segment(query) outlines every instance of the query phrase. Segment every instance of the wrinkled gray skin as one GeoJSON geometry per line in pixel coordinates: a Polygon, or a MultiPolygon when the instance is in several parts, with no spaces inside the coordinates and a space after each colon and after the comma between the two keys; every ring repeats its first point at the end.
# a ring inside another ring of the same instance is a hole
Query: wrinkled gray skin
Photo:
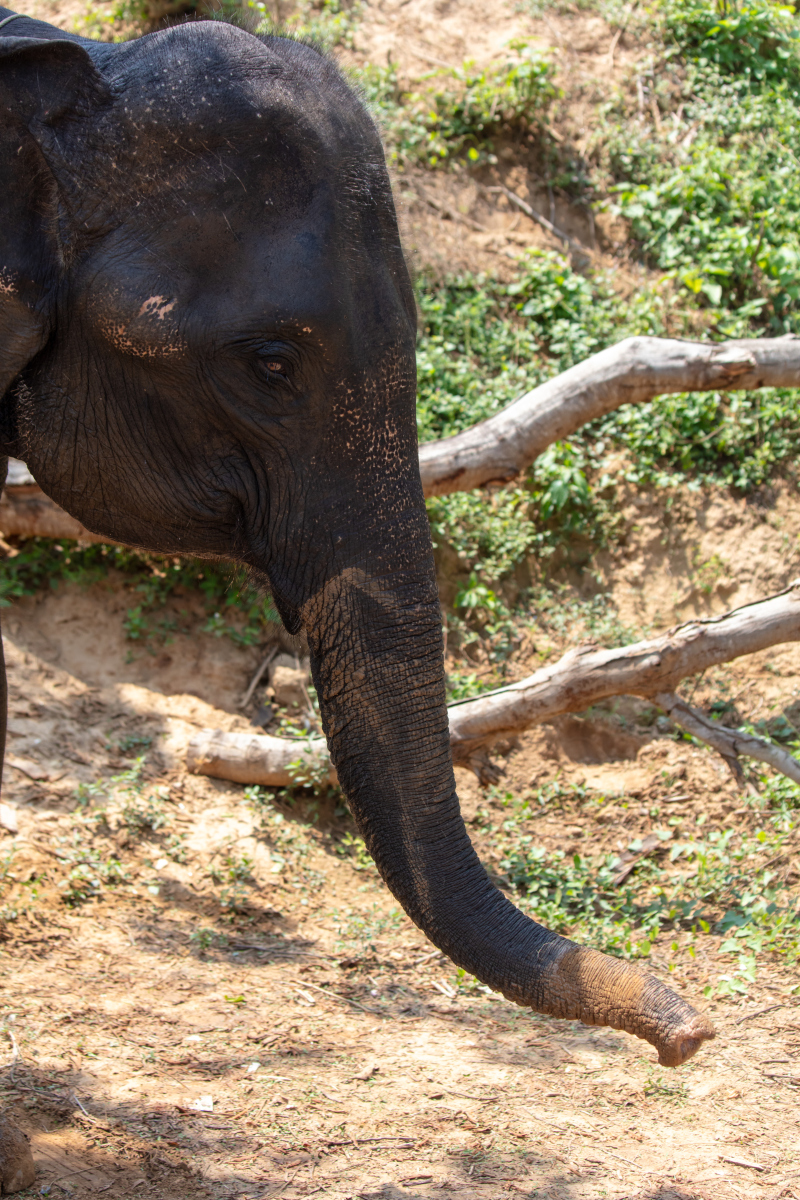
{"type": "Polygon", "coordinates": [[[81,40],[26,18],[0,27],[0,153],[6,182],[0,200],[0,452],[24,457],[45,492],[94,532],[149,549],[233,558],[267,580],[287,628],[307,631],[316,686],[334,763],[364,839],[390,889],[431,940],[459,964],[505,995],[540,1011],[626,1029],[655,1043],[662,1063],[679,1064],[714,1031],[670,990],[631,968],[555,936],[523,916],[494,888],[472,850],[459,812],[449,749],[440,618],[430,539],[418,470],[415,419],[415,312],[380,141],[372,122],[332,65],[309,47],[278,38],[259,39],[222,22],[191,23],[115,46],[81,40]]]}

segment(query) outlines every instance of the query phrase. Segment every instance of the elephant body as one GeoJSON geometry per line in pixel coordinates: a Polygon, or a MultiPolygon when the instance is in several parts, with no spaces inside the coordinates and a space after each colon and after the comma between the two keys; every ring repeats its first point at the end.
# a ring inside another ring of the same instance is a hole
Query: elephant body
{"type": "Polygon", "coordinates": [[[714,1030],[660,982],[553,934],[522,915],[490,882],[467,837],[456,795],[449,747],[440,614],[429,530],[419,476],[415,416],[415,310],[380,139],[371,118],[333,64],[312,48],[282,37],[257,37],[222,21],[189,22],[121,45],[96,44],[0,9],[0,155],[6,180],[0,207],[0,452],[26,459],[42,489],[93,532],[154,550],[231,559],[246,565],[269,586],[287,628],[307,630],[313,675],[333,762],[365,841],[390,889],[432,941],[463,967],[506,996],[541,1011],[626,1029],[655,1043],[662,1063],[683,1062],[714,1030]]]}

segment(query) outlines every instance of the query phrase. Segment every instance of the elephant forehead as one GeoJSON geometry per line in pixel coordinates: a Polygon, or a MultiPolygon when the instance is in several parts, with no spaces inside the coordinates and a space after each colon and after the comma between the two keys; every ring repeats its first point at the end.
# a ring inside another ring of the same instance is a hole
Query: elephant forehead
{"type": "Polygon", "coordinates": [[[323,223],[284,219],[281,228],[260,228],[237,223],[236,214],[207,210],[196,217],[188,213],[154,231],[147,222],[133,223],[111,235],[83,262],[73,281],[71,295],[81,318],[117,348],[148,357],[179,354],[190,345],[196,348],[293,332],[314,335],[323,342],[340,341],[351,321],[342,297],[353,290],[348,281],[347,260],[337,250],[323,223]]]}
{"type": "Polygon", "coordinates": [[[116,112],[125,118],[131,131],[151,136],[158,125],[174,134],[176,146],[234,133],[239,146],[254,145],[279,131],[285,148],[290,142],[314,157],[326,149],[347,153],[352,147],[353,134],[366,135],[376,149],[380,142],[363,108],[332,65],[314,51],[280,38],[260,39],[223,22],[202,22],[169,29],[138,40],[123,49],[114,81],[117,98],[116,112]]]}

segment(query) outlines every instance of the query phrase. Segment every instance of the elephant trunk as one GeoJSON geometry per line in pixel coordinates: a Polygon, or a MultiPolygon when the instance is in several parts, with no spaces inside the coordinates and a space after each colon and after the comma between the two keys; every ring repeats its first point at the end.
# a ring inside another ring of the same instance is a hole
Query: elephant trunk
{"type": "Polygon", "coordinates": [[[622,1029],[655,1045],[661,1065],[676,1066],[687,1060],[714,1031],[708,1020],[660,982],[629,964],[578,945],[542,927],[521,913],[490,881],[471,844],[461,817],[451,762],[445,694],[440,611],[432,565],[427,562],[371,576],[356,568],[345,569],[304,605],[303,616],[312,652],[312,666],[333,761],[359,828],[385,882],[411,918],[451,960],[509,999],[544,1014],[622,1029]]]}

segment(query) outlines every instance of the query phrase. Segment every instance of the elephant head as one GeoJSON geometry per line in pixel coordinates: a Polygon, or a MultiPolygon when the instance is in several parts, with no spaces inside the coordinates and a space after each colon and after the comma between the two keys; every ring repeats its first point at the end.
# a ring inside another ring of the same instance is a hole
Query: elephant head
{"type": "Polygon", "coordinates": [[[332,64],[307,46],[279,38],[258,38],[222,22],[194,22],[113,47],[71,38],[36,22],[20,20],[0,30],[0,149],[8,179],[0,205],[0,451],[25,458],[45,492],[94,532],[153,550],[236,559],[267,580],[287,628],[307,630],[314,678],[333,760],[363,837],[386,883],[418,926],[458,964],[510,999],[539,1011],[628,1030],[654,1043],[665,1065],[686,1059],[713,1031],[707,1021],[654,978],[544,930],[517,910],[490,882],[471,845],[459,812],[449,747],[440,614],[429,531],[418,470],[415,416],[415,311],[379,136],[370,118],[332,64]]]}

